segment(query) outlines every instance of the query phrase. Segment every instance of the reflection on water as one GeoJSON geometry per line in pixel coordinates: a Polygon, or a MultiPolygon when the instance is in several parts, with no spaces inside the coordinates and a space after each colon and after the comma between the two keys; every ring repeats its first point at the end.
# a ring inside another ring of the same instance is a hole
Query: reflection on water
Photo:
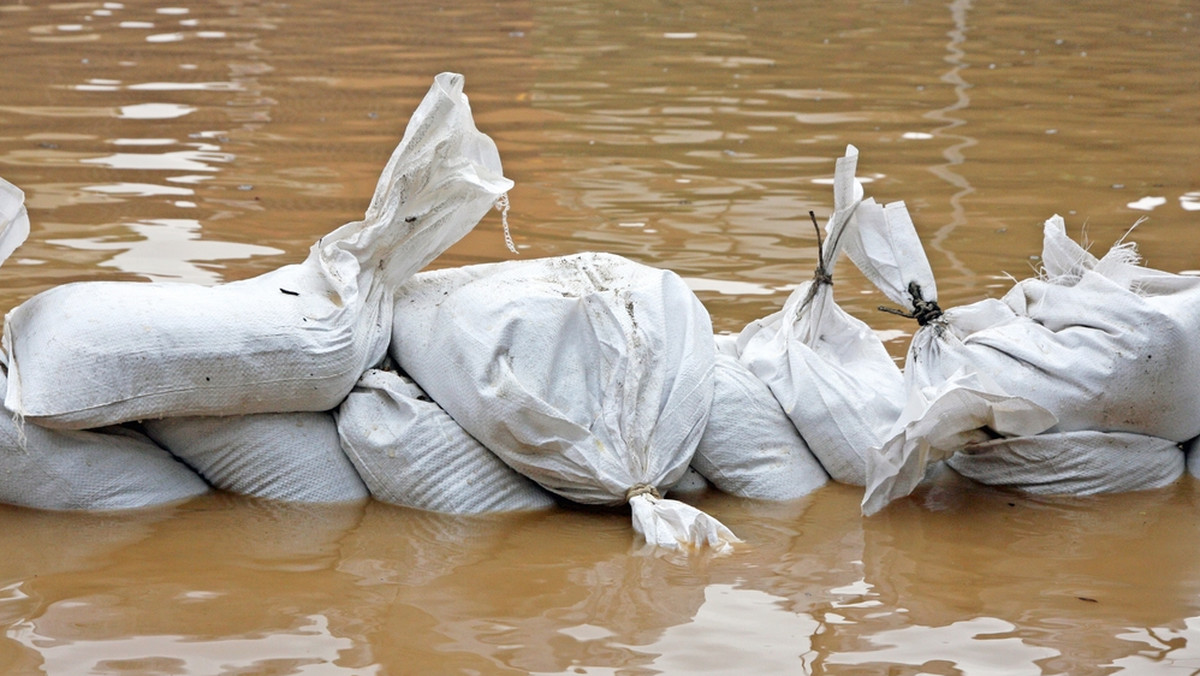
{"type": "Polygon", "coordinates": [[[969,85],[963,76],[963,71],[966,67],[964,45],[968,29],[967,13],[971,6],[971,0],[955,0],[948,4],[954,27],[947,33],[950,39],[946,47],[948,53],[944,60],[952,66],[940,79],[954,87],[954,101],[945,107],[926,113],[925,117],[941,124],[934,132],[933,136],[951,139],[953,143],[942,151],[947,164],[930,167],[930,171],[956,188],[956,192],[948,199],[952,210],[951,221],[936,230],[926,246],[946,256],[957,274],[972,282],[975,276],[946,245],[946,241],[954,232],[957,227],[967,223],[963,200],[975,191],[966,178],[954,169],[964,163],[964,150],[976,144],[975,139],[958,129],[967,122],[954,114],[970,106],[969,85]]]}
{"type": "Polygon", "coordinates": [[[704,589],[704,602],[688,622],[668,628],[657,641],[634,649],[654,657],[646,666],[662,673],[697,674],[732,674],[741,672],[751,665],[756,673],[797,673],[811,670],[814,660],[810,639],[820,628],[820,623],[808,616],[789,612],[781,604],[786,600],[755,590],[749,590],[726,584],[713,584],[704,589]]]}
{"type": "MultiPolygon", "coordinates": [[[[201,239],[201,224],[193,219],[154,219],[143,223],[128,224],[128,228],[136,238],[105,236],[89,239],[56,239],[46,240],[48,244],[89,251],[114,251],[118,253],[98,264],[133,274],[143,276],[152,281],[174,281],[204,284],[215,284],[223,280],[220,271],[208,268],[198,263],[282,254],[281,250],[272,247],[201,239]],[[182,252],[188,257],[183,260],[177,259],[182,252]]],[[[175,189],[182,192],[165,192],[159,187],[140,188],[126,184],[125,186],[105,186],[98,192],[132,194],[121,189],[131,189],[138,195],[191,194],[191,190],[175,189]]],[[[84,189],[96,190],[95,186],[84,189]]]]}
{"type": "MultiPolygon", "coordinates": [[[[377,2],[25,3],[0,0],[0,174],[25,189],[34,233],[0,272],[5,309],[50,286],[78,279],[155,279],[208,283],[245,278],[300,259],[317,237],[360,215],[413,107],[438,71],[463,71],[478,125],[496,139],[514,188],[510,221],[522,258],[603,249],[678,271],[706,304],[718,331],[733,331],[774,311],[813,271],[818,248],[807,213],[829,214],[831,161],[853,142],[869,192],[882,201],[905,199],[929,245],[944,307],[1003,293],[1040,252],[1040,223],[1056,211],[1103,246],[1144,216],[1134,238],[1155,268],[1197,271],[1196,81],[1200,80],[1200,12],[1178,5],[992,3],[710,4],[608,0],[494,3],[377,2]]],[[[377,504],[304,508],[212,494],[173,508],[124,514],[49,514],[0,506],[0,671],[15,673],[332,673],[633,674],[666,673],[1189,673],[1200,668],[1199,486],[1190,477],[1160,492],[1081,499],[1026,497],[945,479],[867,521],[858,514],[861,490],[831,485],[796,503],[762,504],[710,494],[695,499],[747,541],[730,558],[681,560],[637,555],[626,514],[568,510],[482,518],[444,517],[377,504]]],[[[881,297],[844,261],[835,271],[837,299],[903,354],[914,328],[909,321],[875,312],[881,297]]],[[[434,264],[442,266],[511,258],[494,215],[434,264]]]]}
{"type": "Polygon", "coordinates": [[[1053,649],[1031,647],[1015,634],[1017,626],[994,618],[978,617],[944,626],[932,627],[913,625],[894,630],[880,632],[870,637],[873,650],[835,654],[826,659],[826,665],[874,665],[879,668],[889,665],[907,665],[932,669],[940,662],[943,669],[954,669],[955,673],[984,674],[1031,674],[1042,673],[1037,661],[1057,654],[1053,649]]]}
{"type": "Polygon", "coordinates": [[[232,154],[216,152],[216,147],[209,144],[191,144],[197,149],[159,153],[117,153],[102,157],[82,159],[81,163],[102,165],[115,169],[192,172],[199,171],[218,171],[212,163],[225,163],[233,160],[232,154]]]}
{"type": "Polygon", "coordinates": [[[336,665],[341,652],[354,647],[351,639],[335,637],[329,633],[328,619],[318,614],[304,618],[306,622],[290,631],[277,630],[268,635],[221,639],[199,642],[191,635],[149,635],[125,636],[108,639],[80,639],[52,631],[55,626],[75,624],[91,615],[103,615],[105,599],[99,598],[66,603],[51,607],[37,622],[28,621],[12,626],[8,637],[40,654],[42,661],[41,668],[45,673],[60,674],[91,672],[180,673],[213,674],[249,669],[264,673],[315,674],[345,674],[383,673],[377,669],[339,669],[336,665]],[[52,627],[47,635],[38,633],[42,625],[52,627]]]}

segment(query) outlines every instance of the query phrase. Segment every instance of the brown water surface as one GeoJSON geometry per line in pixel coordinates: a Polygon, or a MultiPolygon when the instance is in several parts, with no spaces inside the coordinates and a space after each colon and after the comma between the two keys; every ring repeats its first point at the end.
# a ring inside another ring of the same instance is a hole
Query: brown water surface
{"type": "MultiPolygon", "coordinates": [[[[1189,2],[859,2],[837,3],[578,0],[491,2],[100,2],[0,2],[0,174],[26,191],[33,233],[1,271],[0,304],[6,309],[51,286],[80,279],[218,281],[241,279],[299,260],[318,236],[360,215],[412,109],[440,70],[463,72],[478,126],[496,140],[514,188],[510,220],[522,258],[602,249],[675,270],[689,280],[725,332],[774,310],[815,265],[816,244],[806,213],[829,214],[833,158],[855,143],[869,193],[882,201],[906,200],[926,242],[944,307],[998,295],[1036,264],[1043,220],[1057,212],[1101,250],[1147,216],[1133,236],[1150,265],[1175,272],[1200,270],[1200,8],[1189,2]]],[[[1031,498],[946,479],[868,520],[859,516],[860,489],[831,485],[796,503],[766,505],[709,493],[698,501],[747,542],[731,557],[682,559],[638,553],[626,515],[567,510],[480,518],[438,516],[382,505],[288,506],[217,494],[174,507],[117,514],[53,514],[0,506],[0,670],[5,673],[290,674],[506,673],[573,674],[821,673],[970,674],[1196,673],[1200,668],[1200,487],[1187,477],[1160,491],[1087,498],[1031,498]]],[[[912,322],[874,311],[882,298],[848,265],[838,267],[838,301],[879,330],[897,358],[905,351],[912,322]]],[[[445,266],[510,258],[495,215],[434,263],[445,266]]]]}

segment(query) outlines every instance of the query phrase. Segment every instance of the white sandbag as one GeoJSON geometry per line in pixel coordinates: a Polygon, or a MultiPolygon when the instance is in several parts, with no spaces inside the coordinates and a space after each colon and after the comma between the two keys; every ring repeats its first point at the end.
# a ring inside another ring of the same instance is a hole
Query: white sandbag
{"type": "Polygon", "coordinates": [[[360,501],[368,498],[368,490],[350,461],[342,451],[334,418],[330,412],[296,412],[292,413],[266,413],[237,416],[184,416],[143,421],[143,426],[149,436],[197,471],[215,487],[238,494],[287,502],[328,503],[360,501]]]}
{"type": "Polygon", "coordinates": [[[651,544],[668,548],[708,545],[721,550],[737,539],[721,523],[683,503],[658,498],[684,476],[709,416],[713,393],[714,344],[710,318],[681,277],[608,254],[582,254],[566,257],[494,264],[424,273],[415,277],[398,293],[391,351],[399,366],[476,439],[518,471],[553,492],[582,504],[632,504],[635,529],[651,544]]]}
{"type": "Polygon", "coordinates": [[[708,422],[692,460],[692,467],[721,491],[736,496],[755,499],[783,501],[803,497],[828,482],[829,478],[767,386],[734,357],[718,353],[715,364],[713,402],[708,422]]]}
{"type": "Polygon", "coordinates": [[[209,287],[174,283],[86,282],[55,287],[27,301],[7,314],[2,345],[12,367],[4,405],[26,418],[54,428],[86,428],[128,420],[171,416],[331,410],[339,404],[363,372],[383,358],[389,340],[393,289],[469,231],[513,183],[503,176],[494,142],[475,128],[459,74],[439,74],[384,169],[364,220],[346,224],[314,244],[307,259],[252,279],[209,287]]]}
{"type": "Polygon", "coordinates": [[[1185,365],[1200,363],[1200,278],[1167,274],[1135,266],[1136,255],[1129,245],[1115,247],[1102,259],[1096,259],[1068,239],[1061,218],[1055,217],[1045,223],[1045,277],[1018,282],[1001,300],[987,300],[947,311],[939,320],[915,333],[904,372],[914,388],[931,385],[962,369],[987,373],[1003,391],[1021,395],[1053,413],[1059,420],[1053,431],[1123,431],[1182,442],[1200,434],[1200,380],[1185,365]]]}
{"type": "Polygon", "coordinates": [[[877,207],[872,199],[863,200],[862,186],[854,177],[859,153],[850,145],[845,156],[837,161],[834,183],[834,211],[828,222],[816,278],[798,287],[788,298],[781,311],[747,325],[738,337],[737,346],[741,361],[768,386],[813,453],[835,481],[855,485],[865,484],[867,450],[881,443],[898,416],[904,403],[903,377],[873,329],[840,308],[833,299],[832,271],[843,247],[853,242],[859,251],[864,247],[857,233],[859,213],[868,206],[877,207]]]}
{"type": "MultiPolygon", "coordinates": [[[[1096,259],[1068,239],[1060,217],[1045,222],[1044,277],[1018,282],[1002,300],[989,299],[941,313],[935,302],[921,296],[920,284],[910,284],[914,298],[892,300],[908,304],[921,326],[912,339],[904,374],[910,404],[889,441],[873,451],[868,464],[869,479],[863,506],[866,515],[878,511],[891,500],[908,494],[918,484],[927,466],[987,437],[1025,436],[1047,432],[1126,432],[1178,442],[1200,433],[1200,381],[1178,366],[1200,360],[1200,281],[1138,267],[1132,245],[1115,246],[1103,259],[1096,259]],[[956,382],[967,390],[954,393],[956,382]]],[[[1047,483],[1068,484],[1050,465],[1042,465],[1047,483]]],[[[888,221],[888,229],[911,231],[910,219],[888,221]]],[[[1171,468],[1147,469],[1148,481],[1171,468]]]]}
{"type": "Polygon", "coordinates": [[[19,188],[0,177],[0,263],[4,262],[20,244],[24,242],[29,233],[30,226],[26,209],[24,205],[24,193],[19,188]]]}
{"type": "MultiPolygon", "coordinates": [[[[16,425],[9,411],[0,411],[0,503],[47,510],[115,510],[147,507],[182,501],[209,492],[209,487],[197,474],[144,436],[132,430],[120,427],[81,431],[46,429],[33,424],[16,425]]],[[[0,368],[0,387],[5,386],[6,378],[0,368]]]]}
{"type": "Polygon", "coordinates": [[[507,465],[472,437],[410,379],[391,370],[370,369],[366,372],[336,412],[337,428],[343,448],[376,499],[392,504],[443,513],[468,514],[545,509],[557,504],[551,495],[507,465]]]}
{"type": "Polygon", "coordinates": [[[983,484],[1016,489],[1030,494],[1078,496],[1155,489],[1171,484],[1180,478],[1185,470],[1185,456],[1178,443],[1160,438],[1121,432],[1101,432],[1086,430],[997,439],[969,445],[947,459],[947,464],[962,475],[983,484]]]}

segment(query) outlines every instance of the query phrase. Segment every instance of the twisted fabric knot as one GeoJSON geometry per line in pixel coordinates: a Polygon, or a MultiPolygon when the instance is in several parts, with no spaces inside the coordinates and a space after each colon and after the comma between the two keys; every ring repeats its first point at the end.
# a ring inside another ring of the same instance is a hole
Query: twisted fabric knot
{"type": "Polygon", "coordinates": [[[925,326],[938,319],[942,316],[943,312],[935,300],[925,300],[920,285],[914,281],[909,283],[907,290],[912,297],[913,311],[909,312],[883,306],[879,306],[878,310],[916,320],[920,326],[925,326]]]}
{"type": "Polygon", "coordinates": [[[655,487],[646,483],[639,483],[630,487],[625,494],[625,501],[628,502],[640,495],[649,495],[656,499],[661,499],[661,495],[655,487]]]}

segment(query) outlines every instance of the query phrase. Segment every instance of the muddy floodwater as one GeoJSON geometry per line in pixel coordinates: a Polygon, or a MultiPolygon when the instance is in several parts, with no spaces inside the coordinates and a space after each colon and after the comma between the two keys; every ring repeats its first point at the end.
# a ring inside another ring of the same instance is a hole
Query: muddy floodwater
{"type": "MultiPolygon", "coordinates": [[[[521,259],[601,249],[676,271],[690,283],[724,333],[776,310],[817,263],[809,210],[824,218],[831,211],[833,159],[854,143],[868,193],[882,202],[905,200],[925,241],[944,308],[998,295],[1036,269],[1043,220],[1057,213],[1099,253],[1130,230],[1149,266],[1176,272],[1200,272],[1200,6],[1190,2],[786,2],[626,0],[392,1],[0,2],[0,175],[25,190],[33,233],[0,271],[0,305],[5,311],[43,289],[76,280],[232,281],[301,260],[317,237],[363,214],[381,169],[435,73],[461,71],[479,128],[495,138],[513,189],[509,222],[521,259]]],[[[862,489],[834,484],[791,504],[753,502],[709,492],[693,500],[746,541],[731,556],[681,558],[640,552],[625,511],[567,510],[471,518],[436,515],[381,504],[287,505],[219,493],[160,509],[112,513],[54,513],[0,506],[0,672],[18,674],[1191,674],[1200,671],[1200,480],[1188,476],[1162,490],[1098,497],[1028,497],[946,477],[868,519],[858,513],[862,489]]],[[[916,326],[875,309],[886,300],[847,263],[837,267],[836,299],[876,329],[899,360],[916,326]]],[[[510,259],[496,213],[433,264],[437,267],[510,259]]]]}

